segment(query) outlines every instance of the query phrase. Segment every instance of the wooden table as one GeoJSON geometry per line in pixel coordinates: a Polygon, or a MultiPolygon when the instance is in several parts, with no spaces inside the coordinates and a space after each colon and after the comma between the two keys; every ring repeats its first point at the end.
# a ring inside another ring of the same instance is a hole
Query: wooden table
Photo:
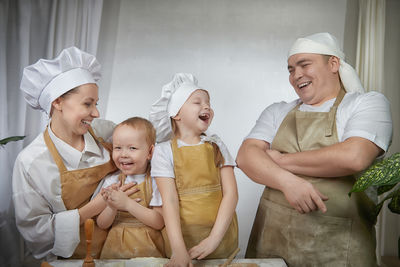
{"type": "MultiPolygon", "coordinates": [[[[168,259],[160,258],[134,258],[136,259],[124,260],[95,260],[96,267],[160,267],[164,264],[168,262],[168,259]]],[[[231,264],[238,263],[255,263],[262,267],[287,267],[283,259],[234,259],[231,264]]],[[[49,263],[55,267],[78,267],[82,266],[83,260],[58,260],[49,263]]],[[[224,263],[226,261],[223,259],[219,259],[217,260],[212,260],[192,261],[195,267],[210,267],[217,266],[224,263]]]]}

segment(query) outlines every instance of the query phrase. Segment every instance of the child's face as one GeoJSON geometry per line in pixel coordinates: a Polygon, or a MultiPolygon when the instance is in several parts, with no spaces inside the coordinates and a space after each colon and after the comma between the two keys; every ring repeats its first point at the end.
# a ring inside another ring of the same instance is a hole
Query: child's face
{"type": "Polygon", "coordinates": [[[178,127],[185,131],[191,131],[196,134],[200,134],[206,131],[210,125],[213,119],[214,113],[210,106],[210,101],[208,93],[204,90],[199,89],[199,90],[194,91],[181,108],[177,115],[173,118],[178,121],[177,122],[178,127]]]}
{"type": "Polygon", "coordinates": [[[126,125],[122,125],[117,127],[114,131],[113,136],[113,147],[112,158],[118,169],[120,169],[123,173],[127,175],[144,174],[147,169],[148,163],[151,158],[153,150],[154,145],[149,145],[146,140],[146,131],[143,129],[135,129],[130,126],[126,125]]]}

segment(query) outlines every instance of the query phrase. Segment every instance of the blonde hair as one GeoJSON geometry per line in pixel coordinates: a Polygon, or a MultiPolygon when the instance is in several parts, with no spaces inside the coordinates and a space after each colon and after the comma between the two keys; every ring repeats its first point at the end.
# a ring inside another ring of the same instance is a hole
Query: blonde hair
{"type": "Polygon", "coordinates": [[[154,145],[156,141],[156,131],[151,122],[146,119],[139,117],[131,117],[118,124],[115,128],[114,131],[120,126],[125,125],[132,127],[133,129],[137,129],[144,130],[146,134],[146,141],[149,146],[154,145]]]}

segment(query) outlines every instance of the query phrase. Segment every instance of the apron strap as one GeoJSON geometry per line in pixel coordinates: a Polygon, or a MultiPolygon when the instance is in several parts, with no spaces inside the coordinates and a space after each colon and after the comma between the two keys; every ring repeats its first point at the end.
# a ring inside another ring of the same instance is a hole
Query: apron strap
{"type": "Polygon", "coordinates": [[[342,86],[331,109],[329,112],[328,117],[328,121],[327,125],[325,129],[325,136],[328,137],[332,136],[333,132],[334,124],[337,111],[337,109],[343,98],[346,93],[342,86]]]}
{"type": "Polygon", "coordinates": [[[105,142],[103,138],[99,137],[97,137],[94,132],[94,131],[91,126],[90,126],[88,130],[89,132],[96,141],[98,142],[111,153],[112,149],[112,144],[110,143],[105,142]]]}
{"type": "Polygon", "coordinates": [[[121,186],[125,184],[126,176],[126,175],[121,172],[118,177],[118,179],[120,182],[121,186]]]}
{"type": "Polygon", "coordinates": [[[48,127],[47,125],[46,129],[43,134],[44,136],[44,140],[48,148],[51,155],[57,166],[59,170],[60,174],[67,171],[67,169],[65,166],[61,157],[49,135],[48,131],[48,127]]]}
{"type": "Polygon", "coordinates": [[[147,201],[146,206],[148,207],[150,203],[153,191],[152,188],[152,182],[150,174],[150,172],[147,172],[145,178],[145,191],[146,203],[147,201]]]}

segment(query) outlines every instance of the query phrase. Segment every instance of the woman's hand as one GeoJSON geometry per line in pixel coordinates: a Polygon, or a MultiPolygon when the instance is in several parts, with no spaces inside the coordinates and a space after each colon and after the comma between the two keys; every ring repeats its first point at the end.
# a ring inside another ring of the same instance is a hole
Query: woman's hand
{"type": "Polygon", "coordinates": [[[189,250],[189,254],[191,259],[196,259],[200,260],[204,258],[213,252],[218,246],[220,242],[221,241],[216,239],[218,238],[214,238],[210,236],[208,236],[208,237],[204,239],[197,245],[193,247],[189,250]]]}

